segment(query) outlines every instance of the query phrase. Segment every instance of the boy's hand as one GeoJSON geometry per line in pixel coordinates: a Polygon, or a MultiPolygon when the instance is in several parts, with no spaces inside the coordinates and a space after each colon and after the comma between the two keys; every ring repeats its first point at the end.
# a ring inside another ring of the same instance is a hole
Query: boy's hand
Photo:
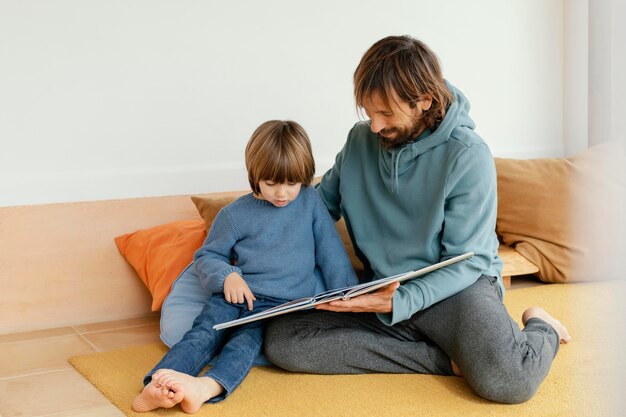
{"type": "Polygon", "coordinates": [[[224,294],[226,302],[235,303],[244,303],[244,299],[247,303],[249,311],[253,309],[253,301],[257,300],[242,277],[237,272],[232,272],[224,279],[224,294]]]}

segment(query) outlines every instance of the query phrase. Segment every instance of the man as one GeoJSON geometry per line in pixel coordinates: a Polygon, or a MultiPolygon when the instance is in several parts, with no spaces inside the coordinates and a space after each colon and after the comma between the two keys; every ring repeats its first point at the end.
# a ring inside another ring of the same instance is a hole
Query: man
{"type": "Polygon", "coordinates": [[[275,365],[294,371],[329,374],[381,372],[462,375],[480,396],[497,402],[518,403],[531,398],[546,375],[561,343],[569,342],[570,337],[566,328],[542,309],[536,307],[526,310],[522,318],[525,327],[521,332],[502,304],[503,290],[495,224],[497,204],[495,167],[488,145],[473,131],[475,124],[468,115],[469,103],[462,93],[444,79],[437,57],[424,43],[408,36],[392,37],[381,39],[365,53],[354,74],[354,91],[357,106],[365,111],[370,120],[354,125],[333,166],[324,176],[317,189],[334,219],[344,217],[357,254],[363,262],[367,280],[414,270],[469,251],[476,253],[473,257],[403,284],[393,284],[375,293],[318,306],[318,310],[286,315],[271,321],[266,330],[265,354],[275,365]]]}

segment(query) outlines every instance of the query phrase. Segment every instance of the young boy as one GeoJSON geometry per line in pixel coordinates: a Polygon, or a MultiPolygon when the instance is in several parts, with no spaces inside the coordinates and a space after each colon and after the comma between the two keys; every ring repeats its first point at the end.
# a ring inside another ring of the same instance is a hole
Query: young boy
{"type": "Polygon", "coordinates": [[[357,284],[356,277],[332,220],[324,204],[310,185],[315,169],[310,143],[306,133],[300,125],[291,121],[267,121],[257,128],[246,147],[245,155],[249,181],[253,192],[237,199],[219,212],[203,245],[194,255],[194,266],[203,286],[214,294],[209,300],[189,331],[144,378],[144,390],[133,400],[132,409],[141,413],[158,408],[169,408],[179,403],[184,412],[193,413],[199,410],[204,402],[220,402],[233,391],[248,373],[261,348],[263,336],[263,322],[259,321],[220,331],[212,330],[213,325],[249,315],[297,298],[313,295],[320,273],[328,289],[357,284]],[[201,376],[197,376],[208,363],[218,355],[217,359],[211,368],[201,376]]]}

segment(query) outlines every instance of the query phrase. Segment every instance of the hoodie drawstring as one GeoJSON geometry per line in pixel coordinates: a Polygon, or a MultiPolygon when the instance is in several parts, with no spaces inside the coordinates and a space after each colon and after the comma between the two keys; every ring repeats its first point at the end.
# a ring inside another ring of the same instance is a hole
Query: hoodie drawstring
{"type": "Polygon", "coordinates": [[[394,151],[392,149],[392,176],[393,180],[392,187],[392,193],[395,189],[396,194],[399,194],[399,173],[398,175],[400,157],[401,153],[407,149],[408,148],[404,147],[400,149],[400,150],[396,155],[394,151]],[[396,159],[394,164],[394,155],[396,159]]]}

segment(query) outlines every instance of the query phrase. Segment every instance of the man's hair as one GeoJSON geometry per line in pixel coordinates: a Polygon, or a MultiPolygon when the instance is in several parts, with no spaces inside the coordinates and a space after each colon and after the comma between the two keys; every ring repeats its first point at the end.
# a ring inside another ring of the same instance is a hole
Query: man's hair
{"type": "Polygon", "coordinates": [[[291,182],[302,183],[305,187],[311,184],[315,171],[315,165],[310,142],[308,136],[303,128],[298,123],[291,121],[271,120],[260,125],[253,133],[246,147],[245,158],[250,186],[255,194],[260,194],[259,181],[271,181],[279,183],[291,182]]]}
{"type": "Polygon", "coordinates": [[[426,95],[432,96],[432,107],[424,112],[423,120],[426,126],[432,129],[444,118],[447,108],[454,99],[450,91],[446,86],[438,57],[429,47],[420,40],[405,35],[403,36],[389,36],[375,43],[363,56],[354,74],[354,91],[357,107],[362,108],[365,100],[371,97],[372,93],[378,93],[385,104],[389,106],[392,99],[392,92],[395,91],[399,98],[413,107],[426,95]]]}

